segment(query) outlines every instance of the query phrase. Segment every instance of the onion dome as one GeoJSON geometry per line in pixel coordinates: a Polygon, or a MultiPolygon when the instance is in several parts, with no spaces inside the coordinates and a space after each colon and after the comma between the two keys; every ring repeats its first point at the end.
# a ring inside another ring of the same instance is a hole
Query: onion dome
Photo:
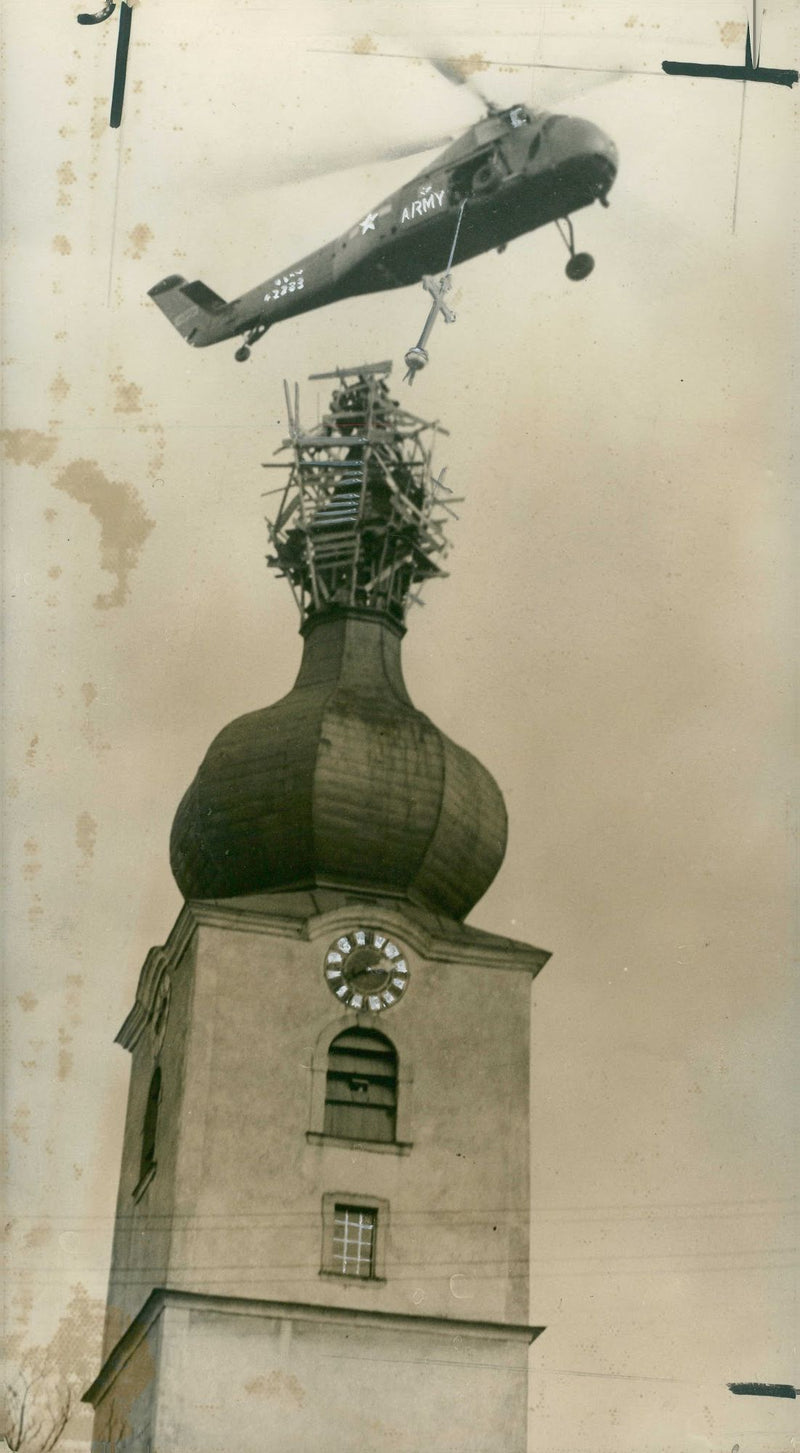
{"type": "Polygon", "coordinates": [[[184,897],[204,900],[323,886],[368,895],[402,897],[457,919],[463,918],[486,890],[499,869],[505,852],[507,823],[502,794],[491,776],[471,754],[455,744],[412,704],[402,677],[400,650],[402,630],[387,616],[351,608],[311,616],[303,628],[304,652],[297,681],[288,695],[271,707],[246,714],[226,726],[214,740],[177,812],[171,838],[171,865],[184,897]]]}

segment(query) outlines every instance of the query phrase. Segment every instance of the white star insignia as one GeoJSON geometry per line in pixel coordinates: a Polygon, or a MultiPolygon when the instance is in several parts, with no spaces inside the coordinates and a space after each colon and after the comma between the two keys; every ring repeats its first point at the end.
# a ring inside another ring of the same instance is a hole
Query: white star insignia
{"type": "Polygon", "coordinates": [[[362,234],[364,236],[368,230],[375,230],[375,222],[379,214],[370,212],[360,223],[362,234]]]}

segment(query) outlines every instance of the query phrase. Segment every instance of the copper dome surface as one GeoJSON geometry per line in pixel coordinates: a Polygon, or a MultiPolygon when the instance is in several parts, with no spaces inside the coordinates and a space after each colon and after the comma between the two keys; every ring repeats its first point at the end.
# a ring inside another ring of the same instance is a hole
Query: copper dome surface
{"type": "Polygon", "coordinates": [[[171,839],[171,865],[178,885],[186,899],[224,898],[289,889],[324,887],[404,898],[461,920],[487,889],[502,863],[508,825],[502,795],[490,774],[470,753],[453,743],[411,702],[402,677],[399,630],[383,617],[368,612],[344,611],[309,621],[299,675],[293,689],[276,704],[235,719],[216,736],[176,813],[171,839]]]}

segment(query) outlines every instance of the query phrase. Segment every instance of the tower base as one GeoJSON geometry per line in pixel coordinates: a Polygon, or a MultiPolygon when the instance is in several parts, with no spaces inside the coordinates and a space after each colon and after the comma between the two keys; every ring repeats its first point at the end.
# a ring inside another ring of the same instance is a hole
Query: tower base
{"type": "Polygon", "coordinates": [[[156,1289],[112,1352],[85,1398],[96,1408],[93,1453],[202,1453],[226,1447],[240,1453],[365,1453],[526,1453],[528,1348],[542,1328],[265,1301],[156,1289]]]}

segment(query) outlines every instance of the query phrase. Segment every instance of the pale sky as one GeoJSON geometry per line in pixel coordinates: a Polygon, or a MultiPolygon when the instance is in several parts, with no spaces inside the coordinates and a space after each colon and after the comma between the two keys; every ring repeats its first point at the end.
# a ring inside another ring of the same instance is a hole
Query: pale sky
{"type": "MultiPolygon", "coordinates": [[[[546,1453],[788,1451],[796,1403],[732,1398],[727,1380],[800,1381],[791,1346],[797,1311],[793,1079],[797,1017],[789,965],[793,936],[790,418],[797,361],[796,90],[741,85],[663,77],[662,59],[742,61],[745,7],[726,3],[248,3],[226,0],[136,6],[123,129],[106,126],[118,22],[78,28],[76,6],[40,8],[8,0],[6,148],[5,423],[9,468],[5,493],[6,849],[5,976],[9,1030],[5,1106],[12,1158],[9,1325],[45,1337],[78,1282],[105,1296],[129,1060],[114,1042],[150,944],[164,942],[181,903],[167,864],[171,817],[213,734],[232,717],[275,700],[291,686],[301,650],[290,590],[265,570],[265,461],[283,438],[282,378],[299,379],[307,416],[319,398],[307,375],[340,364],[393,357],[395,385],[414,409],[451,430],[438,455],[463,502],[446,583],[430,585],[403,648],[414,703],[494,772],[511,815],[507,861],[470,921],[553,951],[534,991],[532,1323],[549,1327],[532,1351],[531,1447],[546,1453]],[[502,104],[537,101],[599,123],[621,152],[611,206],[576,215],[578,245],[595,253],[596,272],[579,286],[564,279],[565,248],[551,227],[455,270],[456,325],[434,331],[430,366],[407,394],[400,365],[428,310],[421,288],[357,299],[276,327],[241,368],[230,344],[192,352],[145,296],[152,283],[177,270],[233,298],[352,224],[422,164],[371,159],[388,148],[465,129],[481,109],[417,59],[426,50],[484,58],[481,85],[502,104]],[[647,71],[585,90],[590,75],[525,69],[533,63],[647,71]]],[[[762,65],[798,66],[798,8],[781,0],[764,15],[762,65]]]]}

